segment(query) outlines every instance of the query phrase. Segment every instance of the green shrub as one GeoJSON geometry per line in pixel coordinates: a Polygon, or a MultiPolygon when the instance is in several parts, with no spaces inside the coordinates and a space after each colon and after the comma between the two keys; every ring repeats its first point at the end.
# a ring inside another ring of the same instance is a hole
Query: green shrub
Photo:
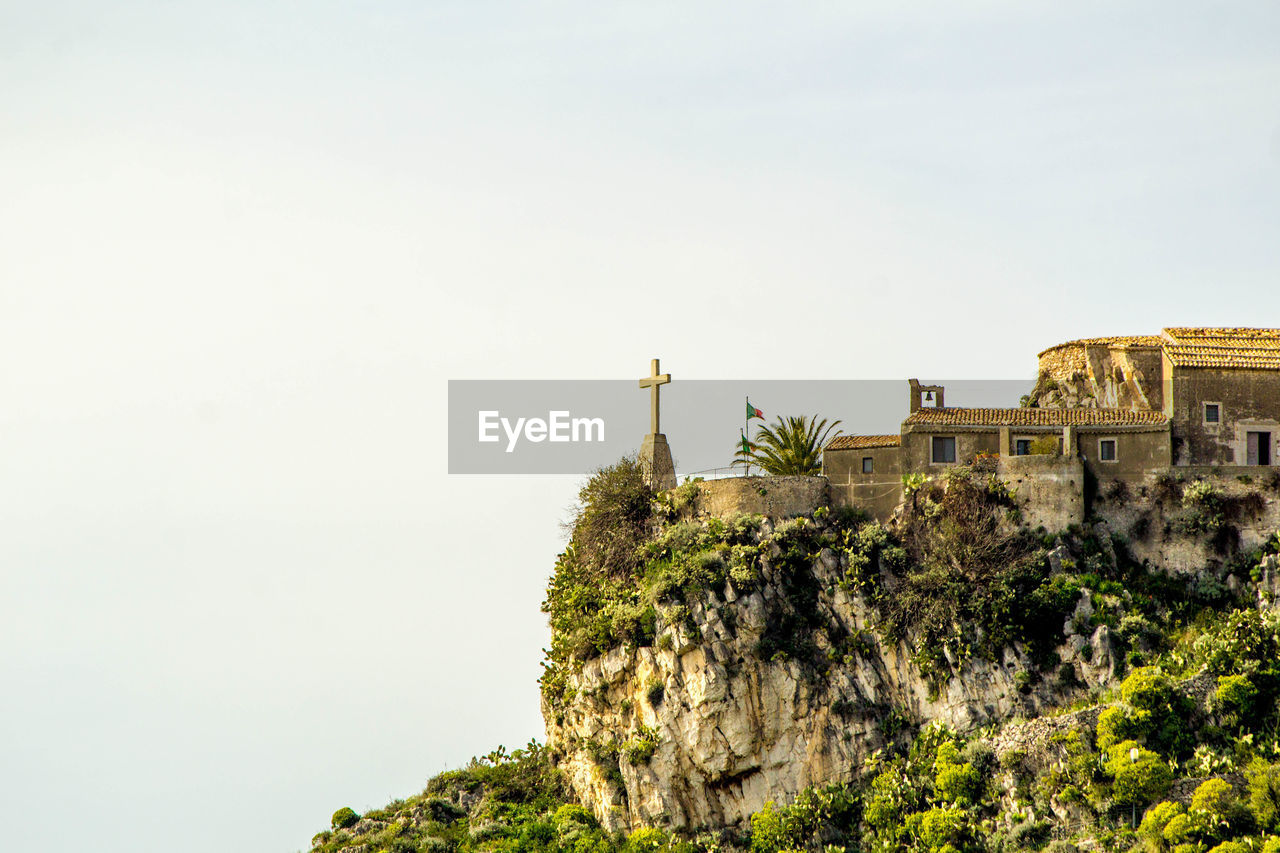
{"type": "Polygon", "coordinates": [[[1248,677],[1243,675],[1230,675],[1228,676],[1219,676],[1214,696],[1215,704],[1220,711],[1233,715],[1242,720],[1252,716],[1253,706],[1258,694],[1257,689],[1248,677]]]}
{"type": "Polygon", "coordinates": [[[1210,849],[1209,853],[1251,853],[1251,849],[1249,845],[1241,841],[1229,840],[1220,843],[1214,847],[1210,849]]]}
{"type": "Polygon", "coordinates": [[[1124,702],[1137,709],[1153,712],[1160,711],[1168,707],[1173,691],[1172,681],[1159,667],[1143,667],[1133,671],[1121,684],[1121,695],[1124,702]]]}
{"type": "Polygon", "coordinates": [[[999,756],[999,766],[1007,772],[1018,772],[1023,769],[1026,757],[1025,751],[1013,749],[1005,752],[999,756]]]}
{"type": "Polygon", "coordinates": [[[773,801],[767,801],[762,809],[752,814],[750,819],[751,833],[751,850],[755,853],[778,853],[790,846],[789,833],[785,824],[785,812],[777,807],[773,801]]]}
{"type": "Polygon", "coordinates": [[[907,832],[917,841],[921,850],[938,853],[948,847],[961,849],[967,846],[973,833],[973,828],[966,810],[957,805],[949,805],[935,807],[907,816],[907,832]]]}
{"type": "Polygon", "coordinates": [[[667,847],[669,842],[668,835],[659,828],[639,828],[627,836],[626,849],[630,853],[647,853],[667,847]]]}
{"type": "Polygon", "coordinates": [[[1247,766],[1248,808],[1259,829],[1265,832],[1274,832],[1280,830],[1280,764],[1270,764],[1261,759],[1256,759],[1247,766]]]}
{"type": "Polygon", "coordinates": [[[1168,825],[1174,818],[1185,814],[1185,809],[1180,803],[1166,801],[1158,804],[1148,810],[1145,814],[1137,832],[1149,853],[1164,853],[1169,850],[1170,845],[1165,835],[1165,831],[1168,825]]]}
{"type": "Polygon", "coordinates": [[[622,748],[622,752],[630,763],[634,766],[648,763],[656,751],[659,741],[657,731],[651,728],[644,727],[631,739],[626,742],[622,748]]]}
{"type": "Polygon", "coordinates": [[[449,824],[465,816],[466,811],[448,799],[438,796],[431,796],[425,800],[424,805],[433,820],[443,824],[449,824]]]}
{"type": "Polygon", "coordinates": [[[639,547],[648,539],[648,524],[651,516],[653,495],[642,467],[636,457],[625,457],[616,464],[597,469],[579,493],[579,505],[571,526],[573,544],[583,558],[607,575],[626,576],[639,566],[639,547]]]}
{"type": "Polygon", "coordinates": [[[1160,798],[1167,792],[1174,776],[1168,765],[1158,754],[1138,746],[1135,741],[1127,740],[1114,745],[1107,750],[1106,770],[1114,779],[1113,794],[1117,802],[1128,803],[1147,803],[1160,798]]]}
{"type": "Polygon", "coordinates": [[[331,824],[334,829],[343,829],[351,827],[360,820],[360,815],[349,807],[343,807],[334,812],[331,819],[331,824]]]}
{"type": "Polygon", "coordinates": [[[938,747],[935,765],[935,792],[945,802],[965,806],[969,806],[980,798],[982,779],[972,765],[960,760],[960,752],[952,742],[945,742],[938,747]]]}
{"type": "Polygon", "coordinates": [[[1009,831],[1008,836],[1010,844],[1015,847],[1024,849],[1031,848],[1037,848],[1047,841],[1050,833],[1050,825],[1045,821],[1036,819],[1032,817],[1015,824],[1009,831]]]}
{"type": "Polygon", "coordinates": [[[1204,815],[1208,830],[1205,834],[1211,838],[1219,835],[1219,831],[1231,824],[1240,822],[1241,810],[1234,790],[1228,782],[1219,778],[1206,780],[1196,788],[1191,803],[1191,811],[1204,815]]]}
{"type": "Polygon", "coordinates": [[[646,697],[650,705],[656,708],[663,701],[665,694],[665,686],[663,682],[655,678],[649,681],[646,688],[646,697]]]}
{"type": "Polygon", "coordinates": [[[1105,750],[1124,740],[1135,739],[1144,733],[1147,722],[1150,718],[1150,712],[1139,712],[1122,705],[1112,705],[1103,710],[1099,716],[1096,729],[1096,742],[1099,749],[1105,750]]]}
{"type": "Polygon", "coordinates": [[[562,833],[576,827],[595,828],[598,824],[594,816],[582,805],[567,803],[558,808],[553,815],[553,822],[558,832],[562,833]]]}

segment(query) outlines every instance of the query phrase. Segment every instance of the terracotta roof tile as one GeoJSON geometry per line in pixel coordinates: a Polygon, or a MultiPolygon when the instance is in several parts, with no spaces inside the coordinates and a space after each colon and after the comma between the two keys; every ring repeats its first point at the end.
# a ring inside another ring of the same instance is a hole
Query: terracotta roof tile
{"type": "Polygon", "coordinates": [[[905,424],[930,424],[964,426],[1036,426],[1057,427],[1069,425],[1076,426],[1141,426],[1164,427],[1169,420],[1160,412],[1094,408],[950,408],[923,408],[913,413],[906,419],[905,424]]]}
{"type": "Polygon", "coordinates": [[[1177,367],[1235,369],[1280,370],[1280,342],[1269,342],[1256,346],[1221,346],[1177,345],[1165,347],[1165,352],[1172,364],[1177,367]]]}
{"type": "Polygon", "coordinates": [[[891,435],[844,435],[835,437],[826,445],[825,450],[831,450],[868,449],[886,447],[897,447],[901,445],[901,436],[897,434],[891,435]]]}
{"type": "Polygon", "coordinates": [[[1280,329],[1231,327],[1173,327],[1164,329],[1164,335],[1167,341],[1175,344],[1196,345],[1207,344],[1246,347],[1262,344],[1269,342],[1280,343],[1280,329]]]}

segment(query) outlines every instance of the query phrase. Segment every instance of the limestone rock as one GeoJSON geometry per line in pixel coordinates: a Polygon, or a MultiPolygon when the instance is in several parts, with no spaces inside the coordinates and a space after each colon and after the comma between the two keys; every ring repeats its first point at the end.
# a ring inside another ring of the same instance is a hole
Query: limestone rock
{"type": "MultiPolygon", "coordinates": [[[[691,828],[740,824],[769,800],[787,802],[807,786],[850,780],[870,753],[886,745],[885,719],[891,714],[916,723],[938,719],[966,732],[1017,715],[1030,715],[1065,698],[1046,678],[1023,694],[1014,674],[1035,668],[1022,648],[1007,649],[1000,663],[969,659],[938,689],[923,677],[906,646],[875,641],[834,658],[825,674],[779,654],[765,660],[756,649],[772,628],[771,615],[785,600],[785,590],[772,574],[747,594],[727,586],[722,595],[688,607],[688,621],[660,627],[657,648],[615,649],[570,675],[571,700],[566,707],[544,707],[548,739],[578,796],[608,828],[627,830],[649,825],[691,828]],[[648,761],[628,761],[626,747],[642,734],[642,726],[658,741],[648,761]]],[[[871,608],[857,594],[840,588],[839,558],[823,553],[810,566],[819,590],[817,622],[834,627],[834,636],[858,634],[871,623],[871,608]]],[[[1091,637],[1071,637],[1072,659],[1092,645],[1093,664],[1077,663],[1089,688],[1115,676],[1110,632],[1102,625],[1091,637]]],[[[814,645],[837,652],[823,634],[814,645]]],[[[1090,613],[1083,599],[1076,612],[1090,613]]]]}

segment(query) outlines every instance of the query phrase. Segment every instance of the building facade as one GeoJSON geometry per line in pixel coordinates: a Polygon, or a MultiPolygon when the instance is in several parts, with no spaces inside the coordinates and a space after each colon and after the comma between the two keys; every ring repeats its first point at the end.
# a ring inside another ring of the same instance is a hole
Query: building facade
{"type": "Polygon", "coordinates": [[[1280,427],[1280,329],[1169,328],[1160,335],[1086,339],[1061,344],[1040,353],[1037,385],[1018,408],[954,408],[945,406],[945,389],[909,380],[909,412],[897,435],[838,436],[824,448],[823,473],[830,479],[835,500],[863,507],[878,518],[888,517],[901,500],[905,475],[937,475],[951,467],[986,460],[1025,496],[1040,490],[1045,498],[1068,502],[1067,520],[1083,520],[1086,480],[1134,483],[1171,468],[1251,468],[1275,466],[1280,427]]]}

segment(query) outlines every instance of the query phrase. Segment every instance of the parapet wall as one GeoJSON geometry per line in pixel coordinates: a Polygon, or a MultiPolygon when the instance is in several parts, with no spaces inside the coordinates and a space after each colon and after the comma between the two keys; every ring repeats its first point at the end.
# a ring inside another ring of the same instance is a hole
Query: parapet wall
{"type": "Polygon", "coordinates": [[[1073,524],[1081,524],[1085,517],[1084,479],[1085,475],[1083,464],[1077,456],[1045,455],[1003,456],[998,461],[997,474],[1011,492],[1015,492],[1015,499],[1022,512],[1024,522],[1033,527],[1043,526],[1050,531],[1061,530],[1073,524]]]}
{"type": "Polygon", "coordinates": [[[699,482],[699,494],[696,500],[696,512],[722,517],[738,513],[758,514],[776,518],[794,517],[811,513],[816,509],[830,504],[829,480],[822,476],[751,476],[699,482]]]}
{"type": "Polygon", "coordinates": [[[1077,373],[1082,373],[1086,370],[1087,364],[1084,345],[1080,343],[1070,343],[1061,345],[1048,349],[1039,356],[1038,361],[1039,372],[1057,380],[1069,379],[1077,373]]]}

